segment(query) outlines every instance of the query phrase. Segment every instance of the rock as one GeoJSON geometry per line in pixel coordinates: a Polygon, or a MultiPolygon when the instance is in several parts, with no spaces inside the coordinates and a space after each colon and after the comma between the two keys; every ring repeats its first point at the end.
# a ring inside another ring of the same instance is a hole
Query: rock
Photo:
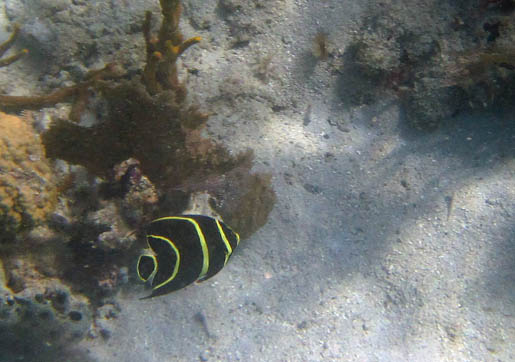
{"type": "MultiPolygon", "coordinates": [[[[36,349],[40,346],[64,346],[83,337],[89,328],[92,321],[92,316],[87,299],[79,294],[72,294],[69,288],[56,279],[52,278],[42,278],[36,283],[18,293],[14,293],[7,288],[5,284],[0,285],[0,333],[6,346],[11,345],[15,348],[36,349]]],[[[2,348],[2,353],[9,353],[8,348],[2,348]]],[[[0,272],[4,273],[3,267],[0,272]]]]}
{"type": "Polygon", "coordinates": [[[445,119],[451,119],[453,115],[464,109],[468,105],[467,96],[462,88],[454,86],[450,87],[444,87],[439,79],[424,78],[415,83],[414,91],[407,92],[406,96],[402,98],[403,111],[408,121],[413,126],[417,129],[422,129],[429,130],[436,129],[445,119]]]}
{"type": "Polygon", "coordinates": [[[116,305],[108,303],[98,308],[95,315],[95,321],[93,329],[90,332],[91,336],[95,338],[99,336],[106,340],[110,338],[112,334],[111,330],[113,329],[113,321],[118,318],[118,314],[120,313],[120,308],[116,305]]]}

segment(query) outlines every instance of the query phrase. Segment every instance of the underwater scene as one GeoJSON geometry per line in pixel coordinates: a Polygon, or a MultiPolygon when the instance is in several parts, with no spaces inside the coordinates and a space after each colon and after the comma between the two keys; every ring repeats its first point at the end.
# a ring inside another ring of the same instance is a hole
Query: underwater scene
{"type": "Polygon", "coordinates": [[[507,0],[67,0],[0,0],[0,362],[205,361],[515,361],[515,0],[507,0]]]}

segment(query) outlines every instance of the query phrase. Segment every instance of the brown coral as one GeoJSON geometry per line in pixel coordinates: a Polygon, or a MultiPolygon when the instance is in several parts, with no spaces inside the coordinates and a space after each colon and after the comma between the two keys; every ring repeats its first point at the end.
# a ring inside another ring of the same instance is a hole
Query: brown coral
{"type": "Polygon", "coordinates": [[[101,69],[93,70],[87,75],[85,80],[73,86],[60,88],[54,91],[44,95],[26,96],[0,95],[0,105],[5,110],[28,109],[36,109],[57,104],[57,103],[72,100],[74,101],[70,114],[70,119],[77,122],[80,118],[82,112],[89,102],[89,98],[88,89],[97,87],[100,80],[114,78],[118,78],[124,75],[124,71],[115,63],[110,63],[101,69]]]}
{"type": "MultiPolygon", "coordinates": [[[[57,103],[72,100],[74,101],[70,114],[70,119],[77,122],[80,120],[80,116],[87,105],[89,101],[88,89],[97,86],[99,81],[103,79],[118,78],[126,74],[116,63],[109,63],[103,68],[90,71],[86,76],[86,79],[73,86],[60,88],[48,94],[31,96],[0,95],[0,105],[4,110],[37,109],[47,106],[55,105],[57,103]]],[[[17,38],[20,28],[19,24],[15,24],[14,29],[8,40],[0,44],[0,67],[4,67],[10,65],[29,53],[28,49],[23,49],[19,52],[7,58],[1,58],[11,47],[17,38]]]]}
{"type": "Polygon", "coordinates": [[[182,9],[181,5],[179,0],[160,0],[162,14],[163,20],[157,37],[151,33],[151,27],[152,15],[150,11],[146,13],[143,29],[146,45],[147,60],[143,75],[143,80],[148,92],[152,95],[157,93],[163,90],[172,89],[177,93],[179,99],[183,99],[185,95],[185,88],[179,83],[176,62],[179,56],[187,49],[200,41],[200,37],[194,37],[184,41],[183,37],[179,29],[179,21],[182,9]]]}
{"type": "Polygon", "coordinates": [[[214,209],[221,215],[226,222],[239,232],[240,236],[244,239],[248,237],[260,228],[264,226],[276,200],[276,195],[270,186],[271,182],[271,174],[252,174],[247,171],[236,177],[232,178],[224,190],[225,192],[219,195],[214,205],[214,209]]]}
{"type": "Polygon", "coordinates": [[[19,24],[15,24],[13,31],[8,39],[4,43],[0,44],[0,67],[8,66],[27,54],[28,54],[28,49],[23,49],[19,52],[11,56],[4,58],[2,58],[5,53],[11,48],[18,36],[20,28],[19,24]]]}
{"type": "Polygon", "coordinates": [[[207,190],[214,199],[212,206],[245,238],[264,224],[275,201],[269,175],[249,173],[252,166],[252,151],[233,155],[223,146],[202,136],[201,131],[208,117],[187,101],[186,87],[177,78],[177,57],[201,38],[197,37],[184,41],[179,31],[180,4],[178,0],[161,0],[163,23],[157,36],[151,35],[151,16],[147,14],[144,26],[144,34],[147,45],[147,63],[141,77],[120,81],[120,74],[114,65],[92,72],[83,81],[72,87],[59,89],[47,95],[26,97],[0,96],[0,106],[11,109],[34,108],[74,99],[70,120],[78,120],[83,109],[88,106],[88,95],[91,87],[105,100],[107,112],[92,127],[84,127],[62,119],[54,122],[42,137],[47,157],[65,160],[85,167],[74,167],[64,175],[59,189],[53,179],[39,139],[28,124],[17,117],[0,114],[0,221],[3,231],[0,241],[20,236],[23,246],[3,244],[0,253],[0,314],[9,318],[0,319],[0,328],[9,329],[17,328],[30,342],[37,339],[57,346],[82,336],[93,320],[90,308],[94,309],[118,291],[128,279],[128,264],[133,263],[139,227],[154,216],[184,211],[188,197],[195,190],[207,190]],[[63,201],[47,223],[25,236],[21,232],[43,223],[56,202],[57,191],[61,193],[63,201]],[[30,318],[17,318],[17,310],[30,318]],[[5,265],[6,277],[2,278],[2,260],[5,265]],[[101,181],[91,174],[103,177],[101,181]],[[36,322],[38,329],[30,328],[36,322]]]}
{"type": "Polygon", "coordinates": [[[176,102],[173,91],[167,91],[153,97],[149,95],[139,82],[133,81],[114,86],[104,92],[109,105],[110,117],[98,125],[88,128],[81,127],[69,122],[63,121],[56,122],[42,137],[49,157],[63,159],[74,164],[81,164],[94,174],[105,177],[114,165],[131,157],[140,161],[143,174],[147,175],[153,183],[160,187],[173,187],[179,185],[192,176],[202,178],[214,172],[221,173],[228,171],[239,163],[239,159],[233,157],[222,147],[200,137],[197,130],[204,125],[207,118],[194,107],[188,107],[183,103],[176,102]]]}
{"type": "MultiPolygon", "coordinates": [[[[109,191],[124,191],[107,196],[90,189],[95,196],[87,199],[95,201],[81,209],[80,202],[75,204],[73,212],[81,220],[70,219],[56,228],[67,243],[65,255],[57,261],[65,272],[67,281],[87,295],[93,301],[115,292],[120,280],[120,265],[125,265],[135,237],[130,231],[131,226],[136,228],[153,216],[181,212],[184,198],[196,189],[209,191],[216,200],[214,204],[226,221],[234,224],[244,238],[264,224],[275,200],[275,195],[271,189],[269,176],[250,173],[253,157],[251,151],[234,156],[224,147],[202,136],[201,131],[207,120],[207,115],[199,111],[198,107],[187,102],[185,86],[177,80],[176,58],[200,38],[183,41],[178,28],[180,9],[179,1],[162,1],[161,3],[164,18],[162,28],[155,39],[150,32],[150,15],[146,17],[144,33],[147,44],[148,61],[142,76],[131,80],[107,79],[108,68],[94,73],[83,82],[73,88],[57,90],[53,99],[48,96],[19,98],[7,96],[0,98],[0,104],[15,106],[25,103],[31,106],[78,96],[76,104],[80,104],[87,87],[95,87],[106,101],[107,113],[100,122],[90,127],[81,127],[75,123],[63,120],[55,121],[42,136],[47,158],[64,159],[72,164],[82,165],[92,174],[102,177],[110,187],[109,191]],[[154,63],[156,53],[162,53],[163,57],[154,63]],[[121,173],[122,178],[113,175],[113,167],[118,164],[114,172],[121,173]],[[124,184],[124,176],[131,178],[129,184],[124,184]],[[94,267],[104,273],[90,273],[94,267]]],[[[25,282],[23,277],[12,279],[14,288],[22,291],[25,282]]],[[[41,189],[41,196],[56,195],[41,189]]]]}

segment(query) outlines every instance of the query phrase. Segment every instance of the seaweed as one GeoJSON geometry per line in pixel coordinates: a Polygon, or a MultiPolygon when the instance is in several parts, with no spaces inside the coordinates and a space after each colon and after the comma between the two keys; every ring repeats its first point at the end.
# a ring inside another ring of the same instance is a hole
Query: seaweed
{"type": "Polygon", "coordinates": [[[313,48],[312,50],[314,57],[323,61],[328,59],[329,55],[329,40],[328,33],[327,33],[323,31],[318,31],[315,36],[313,40],[313,48]]]}
{"type": "Polygon", "coordinates": [[[142,173],[146,175],[160,188],[171,188],[179,185],[189,178],[202,179],[213,173],[224,173],[240,163],[238,157],[234,158],[221,146],[201,137],[200,130],[207,120],[207,116],[197,110],[196,106],[184,107],[183,103],[176,102],[174,91],[164,91],[153,97],[143,88],[138,80],[110,86],[104,93],[107,101],[110,116],[101,123],[87,128],[62,120],[56,121],[49,130],[41,136],[46,149],[47,157],[63,159],[73,164],[84,165],[91,173],[106,178],[114,165],[129,158],[136,158],[141,164],[142,173]]]}

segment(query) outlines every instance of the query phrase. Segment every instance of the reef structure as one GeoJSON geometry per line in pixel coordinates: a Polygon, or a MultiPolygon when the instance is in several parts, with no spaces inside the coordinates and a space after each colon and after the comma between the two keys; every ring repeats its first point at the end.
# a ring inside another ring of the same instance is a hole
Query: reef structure
{"type": "MultiPolygon", "coordinates": [[[[65,329],[80,326],[72,335],[79,339],[94,321],[95,311],[112,302],[114,295],[129,279],[127,266],[142,245],[138,245],[138,229],[154,217],[182,213],[197,193],[209,194],[207,207],[235,229],[245,239],[265,224],[276,197],[271,185],[271,175],[251,172],[254,156],[251,150],[234,155],[223,145],[201,136],[209,116],[189,100],[185,84],[180,81],[177,69],[177,58],[200,40],[199,36],[184,40],[179,28],[181,5],[179,0],[161,0],[162,23],[157,33],[152,32],[152,15],[147,11],[143,23],[142,30],[146,45],[146,61],[143,69],[129,76],[116,64],[108,64],[104,68],[89,72],[83,80],[44,95],[30,96],[0,95],[0,108],[7,110],[37,109],[61,102],[72,102],[71,113],[66,117],[56,117],[40,136],[30,132],[30,120],[14,117],[12,122],[2,122],[0,130],[0,150],[11,164],[3,166],[16,173],[19,168],[30,175],[31,184],[27,187],[13,179],[3,182],[12,189],[0,202],[0,220],[13,236],[8,239],[17,243],[0,243],[0,256],[5,274],[2,286],[2,301],[5,305],[9,326],[23,326],[8,308],[10,301],[22,296],[27,310],[50,318],[65,329]],[[95,107],[90,100],[92,94],[102,101],[102,112],[93,109],[98,116],[93,124],[83,125],[80,120],[85,110],[95,107]],[[66,295],[65,300],[74,302],[57,310],[54,295],[66,295]],[[11,135],[18,127],[24,128],[23,135],[11,135]],[[16,140],[16,155],[11,152],[12,138],[16,140]],[[46,311],[47,306],[53,308],[49,315],[46,311]]],[[[54,333],[47,333],[44,344],[71,340],[54,333]]]]}
{"type": "MultiPolygon", "coordinates": [[[[254,188],[237,192],[241,196],[253,197],[253,201],[273,205],[275,198],[270,186],[270,176],[263,174],[249,174],[252,163],[252,151],[244,152],[234,156],[223,146],[201,136],[201,132],[207,121],[208,115],[200,111],[198,106],[188,102],[186,87],[179,81],[177,71],[177,58],[190,47],[200,41],[200,36],[184,40],[179,28],[181,6],[178,0],[160,0],[163,19],[157,35],[151,32],[152,16],[147,11],[143,25],[143,34],[146,44],[146,63],[141,76],[128,80],[98,81],[97,86],[107,103],[108,113],[98,124],[86,128],[65,120],[56,121],[42,137],[48,157],[54,159],[63,159],[71,163],[85,166],[92,174],[107,178],[113,166],[130,158],[138,160],[141,170],[160,191],[161,196],[166,196],[180,188],[183,192],[213,188],[213,184],[222,186],[234,181],[230,176],[237,174],[232,170],[238,170],[239,177],[257,178],[257,182],[238,182],[241,186],[254,188]],[[259,192],[260,196],[256,197],[255,192],[259,192]]],[[[246,225],[244,230],[238,230],[244,238],[264,224],[271,207],[262,208],[240,199],[232,198],[237,205],[224,203],[226,208],[241,209],[238,213],[226,212],[226,216],[235,220],[226,220],[230,225],[246,225]],[[248,214],[252,214],[252,222],[236,220],[238,218],[246,219],[248,214]],[[249,210],[241,210],[243,203],[249,206],[249,210]],[[255,210],[261,210],[258,216],[255,210]]],[[[173,211],[161,209],[157,209],[157,214],[173,211]]]]}

